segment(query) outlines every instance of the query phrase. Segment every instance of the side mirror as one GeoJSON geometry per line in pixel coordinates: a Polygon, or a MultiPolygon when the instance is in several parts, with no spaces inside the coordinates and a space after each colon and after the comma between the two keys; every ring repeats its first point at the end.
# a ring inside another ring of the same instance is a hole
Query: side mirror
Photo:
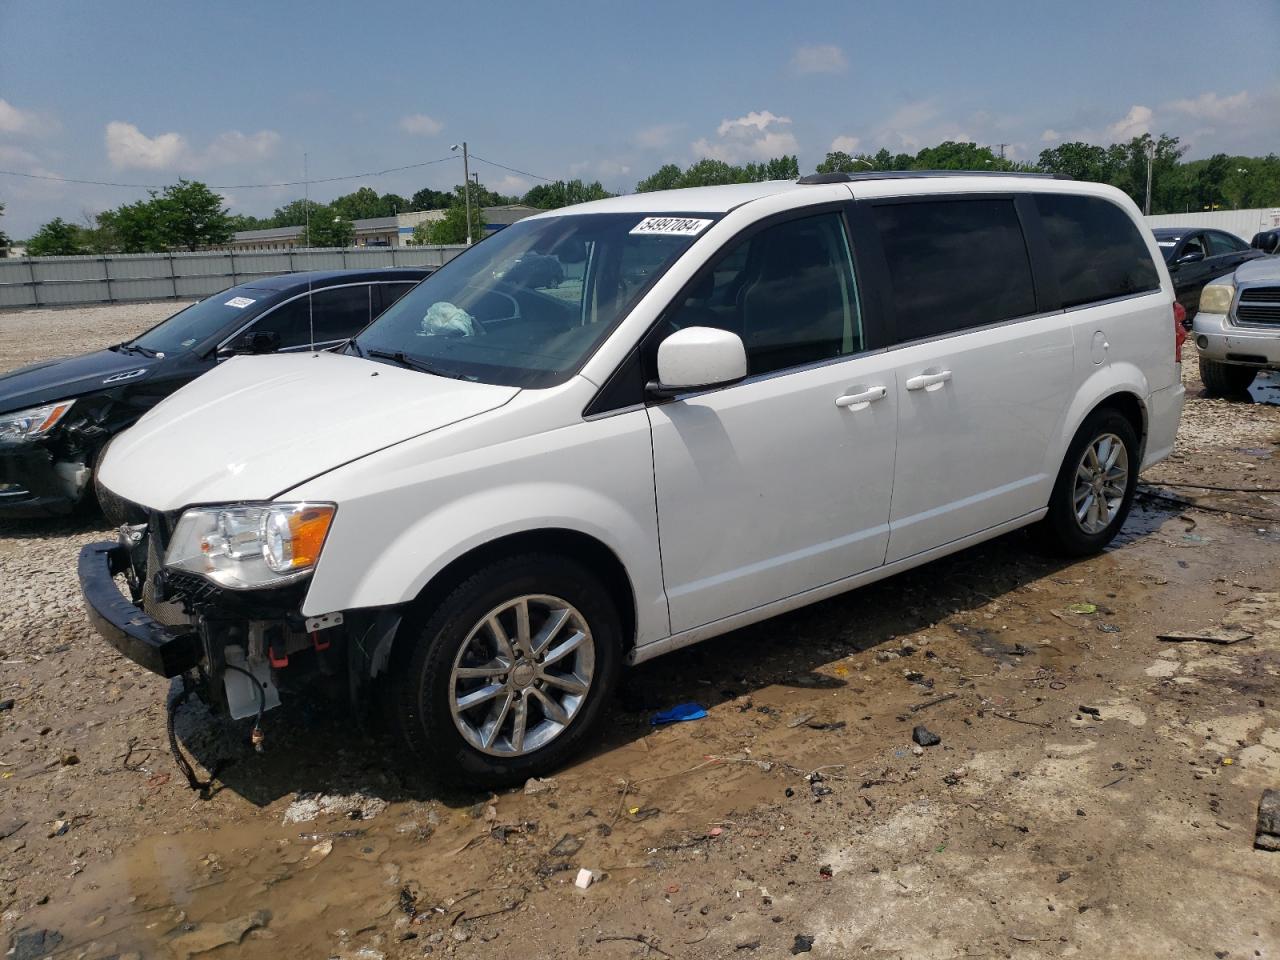
{"type": "Polygon", "coordinates": [[[1192,251],[1182,255],[1177,259],[1176,263],[1180,265],[1183,264],[1199,262],[1205,260],[1205,253],[1197,251],[1192,251]]]}
{"type": "Polygon", "coordinates": [[[278,334],[270,331],[250,331],[238,338],[230,344],[229,355],[258,355],[272,353],[278,350],[280,346],[280,338],[278,334]]]}
{"type": "Polygon", "coordinates": [[[732,383],[743,379],[747,374],[747,363],[745,347],[740,337],[733,333],[715,328],[695,326],[676,331],[662,341],[658,348],[658,381],[647,384],[646,389],[651,396],[670,397],[685,392],[732,383]]]}

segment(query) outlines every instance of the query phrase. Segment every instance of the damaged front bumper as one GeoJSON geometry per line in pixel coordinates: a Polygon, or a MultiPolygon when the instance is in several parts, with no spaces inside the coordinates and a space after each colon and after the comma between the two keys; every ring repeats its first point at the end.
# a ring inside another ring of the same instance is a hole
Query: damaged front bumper
{"type": "Polygon", "coordinates": [[[163,624],[149,616],[120,592],[115,583],[116,576],[129,570],[131,561],[128,549],[120,544],[101,542],[82,547],[78,562],[78,577],[90,621],[99,634],[120,653],[147,669],[166,678],[176,677],[196,667],[204,657],[199,633],[191,628],[163,624]]]}
{"type": "Polygon", "coordinates": [[[70,514],[81,500],[87,485],[89,472],[83,463],[58,462],[47,445],[38,443],[0,444],[0,518],[28,518],[56,516],[70,514]]]}

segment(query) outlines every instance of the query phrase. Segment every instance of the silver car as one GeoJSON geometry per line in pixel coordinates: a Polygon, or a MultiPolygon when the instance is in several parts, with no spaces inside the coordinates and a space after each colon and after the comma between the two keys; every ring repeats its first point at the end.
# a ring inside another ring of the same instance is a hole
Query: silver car
{"type": "Polygon", "coordinates": [[[1193,322],[1193,337],[1198,351],[1200,374],[1207,392],[1215,397],[1244,393],[1260,370],[1280,370],[1280,256],[1269,256],[1243,263],[1233,274],[1217,279],[1202,290],[1199,310],[1193,322]]]}

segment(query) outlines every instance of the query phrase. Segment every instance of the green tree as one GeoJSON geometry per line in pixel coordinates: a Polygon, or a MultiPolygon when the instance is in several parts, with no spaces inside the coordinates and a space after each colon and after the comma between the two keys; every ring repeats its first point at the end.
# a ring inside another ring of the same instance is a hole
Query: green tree
{"type": "Polygon", "coordinates": [[[352,193],[337,197],[331,204],[332,208],[345,218],[351,220],[374,218],[389,215],[384,210],[382,199],[375,190],[369,187],[361,187],[352,193]]]}
{"type": "Polygon", "coordinates": [[[1045,172],[1066,175],[1078,180],[1097,182],[1109,182],[1113,174],[1107,148],[1080,141],[1072,141],[1063,143],[1051,149],[1042,150],[1038,159],[1038,167],[1045,172]]]}
{"type": "Polygon", "coordinates": [[[73,224],[66,223],[62,218],[58,217],[42,226],[30,239],[27,244],[27,252],[29,256],[67,256],[83,253],[79,228],[73,224]]]}
{"type": "Polygon", "coordinates": [[[997,157],[989,147],[981,147],[971,142],[946,141],[936,146],[922,149],[915,157],[912,168],[923,170],[997,170],[1010,168],[1007,162],[997,157]]]}
{"type": "Polygon", "coordinates": [[[354,225],[352,220],[342,215],[333,205],[317,205],[311,212],[309,223],[303,235],[303,244],[308,247],[334,248],[352,246],[354,241],[354,225]]]}
{"type": "Polygon", "coordinates": [[[799,176],[798,158],[793,155],[786,155],[758,163],[749,163],[745,165],[733,165],[721,160],[706,158],[697,161],[682,171],[676,164],[667,164],[637,185],[636,192],[641,192],[689,187],[754,182],[777,179],[793,179],[799,176]]]}
{"type": "MultiPolygon", "coordinates": [[[[467,240],[467,218],[465,205],[456,203],[447,209],[442,219],[422,222],[414,230],[414,243],[420,245],[462,244],[467,240]]],[[[478,242],[484,235],[484,222],[482,209],[473,204],[471,208],[472,240],[478,242]]]]}
{"type": "Polygon", "coordinates": [[[400,213],[404,213],[410,211],[410,201],[397,194],[391,193],[384,193],[380,199],[380,203],[382,212],[379,216],[394,216],[400,213]]]}
{"type": "Polygon", "coordinates": [[[113,252],[136,253],[165,250],[169,246],[170,238],[162,205],[154,198],[120,206],[114,210],[105,211],[97,216],[97,245],[113,252]]]}
{"type": "Polygon", "coordinates": [[[521,199],[522,203],[542,209],[553,209],[594,200],[604,199],[612,196],[598,180],[588,184],[579,179],[568,181],[558,181],[533,187],[521,199]]]}
{"type": "Polygon", "coordinates": [[[675,189],[684,186],[681,182],[683,174],[679,166],[675,164],[666,164],[661,167],[653,174],[639,182],[636,187],[636,193],[651,192],[661,190],[675,189]]]}
{"type": "MultiPolygon", "coordinates": [[[[9,239],[3,230],[0,230],[0,257],[7,257],[10,244],[9,239]]],[[[0,202],[0,217],[3,216],[5,205],[0,202]]]]}
{"type": "Polygon", "coordinates": [[[408,209],[414,211],[421,211],[441,209],[447,208],[451,204],[452,195],[446,192],[427,188],[422,188],[414,193],[410,200],[408,209]]]}
{"type": "Polygon", "coordinates": [[[163,237],[167,246],[184,248],[192,252],[201,247],[223,245],[231,239],[232,230],[227,210],[223,205],[223,198],[209,189],[203,182],[180,179],[177,183],[166,187],[158,196],[152,191],[152,202],[157,205],[157,212],[162,228],[163,237]]]}

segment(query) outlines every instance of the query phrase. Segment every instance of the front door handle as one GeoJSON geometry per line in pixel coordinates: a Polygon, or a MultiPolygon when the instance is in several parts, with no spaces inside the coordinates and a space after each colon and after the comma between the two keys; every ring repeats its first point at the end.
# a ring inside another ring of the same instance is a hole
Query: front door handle
{"type": "Polygon", "coordinates": [[[887,388],[883,386],[874,386],[859,392],[846,394],[836,398],[835,403],[837,407],[858,410],[865,408],[872,402],[882,399],[887,395],[887,388]]]}
{"type": "Polygon", "coordinates": [[[905,381],[906,389],[912,391],[924,389],[930,391],[940,389],[943,384],[951,380],[953,373],[949,370],[941,370],[941,371],[925,373],[910,378],[905,381]]]}

